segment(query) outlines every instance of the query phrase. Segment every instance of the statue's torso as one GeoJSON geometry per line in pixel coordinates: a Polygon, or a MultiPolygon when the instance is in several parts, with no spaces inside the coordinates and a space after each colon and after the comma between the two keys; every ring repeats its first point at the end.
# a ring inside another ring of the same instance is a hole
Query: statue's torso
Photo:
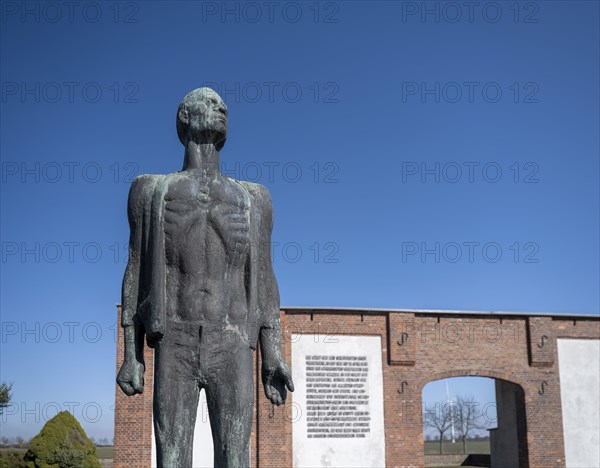
{"type": "Polygon", "coordinates": [[[245,275],[250,243],[250,202],[248,194],[236,181],[220,175],[210,179],[198,173],[190,172],[171,175],[164,201],[164,223],[167,275],[166,282],[169,319],[189,321],[206,321],[216,323],[238,323],[247,321],[247,295],[245,275]]]}

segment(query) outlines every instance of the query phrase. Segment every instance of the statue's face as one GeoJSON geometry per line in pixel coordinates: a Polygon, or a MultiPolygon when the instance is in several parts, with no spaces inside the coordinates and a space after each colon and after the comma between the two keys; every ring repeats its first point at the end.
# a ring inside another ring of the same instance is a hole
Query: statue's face
{"type": "Polygon", "coordinates": [[[227,134],[228,119],[227,114],[227,107],[219,95],[209,88],[203,88],[195,95],[195,99],[188,108],[188,111],[183,113],[188,115],[180,115],[179,117],[184,123],[187,119],[187,125],[189,134],[193,139],[204,140],[209,139],[214,140],[215,143],[224,141],[227,134]]]}

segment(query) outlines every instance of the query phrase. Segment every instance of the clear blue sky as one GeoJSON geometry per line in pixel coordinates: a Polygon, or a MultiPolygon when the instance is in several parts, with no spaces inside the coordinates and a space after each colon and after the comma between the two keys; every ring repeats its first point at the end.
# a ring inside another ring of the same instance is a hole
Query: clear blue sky
{"type": "Polygon", "coordinates": [[[229,175],[261,182],[271,190],[275,208],[274,263],[283,305],[299,305],[599,313],[599,2],[592,1],[501,2],[472,10],[436,2],[425,2],[437,14],[421,11],[421,2],[335,2],[282,2],[271,11],[261,3],[230,3],[228,13],[216,2],[112,2],[55,7],[43,2],[2,2],[1,219],[1,380],[13,382],[17,413],[3,420],[2,436],[35,435],[47,417],[70,406],[91,436],[112,437],[115,365],[115,320],[128,236],[126,200],[132,174],[179,171],[183,152],[175,132],[175,113],[181,98],[193,88],[214,82],[230,108],[230,133],[221,158],[229,175]]]}

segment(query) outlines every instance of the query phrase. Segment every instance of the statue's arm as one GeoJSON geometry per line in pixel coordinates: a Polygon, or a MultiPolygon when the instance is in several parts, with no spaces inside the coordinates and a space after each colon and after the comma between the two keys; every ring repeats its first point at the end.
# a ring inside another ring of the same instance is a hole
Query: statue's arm
{"type": "Polygon", "coordinates": [[[147,180],[143,176],[135,178],[130,189],[127,208],[130,231],[128,262],[124,274],[122,286],[122,309],[121,324],[124,330],[125,341],[124,346],[124,360],[136,360],[143,363],[143,344],[144,330],[137,312],[138,295],[140,284],[140,263],[142,240],[142,230],[145,200],[145,188],[147,180]]]}
{"type": "Polygon", "coordinates": [[[266,188],[261,188],[260,192],[260,237],[258,245],[259,255],[258,287],[259,325],[259,338],[263,362],[275,361],[281,358],[280,299],[278,285],[273,270],[271,254],[271,238],[273,226],[273,209],[270,195],[266,188]]]}
{"type": "Polygon", "coordinates": [[[259,310],[259,340],[261,352],[262,370],[262,378],[266,396],[273,403],[278,405],[285,402],[287,390],[293,391],[294,387],[290,371],[282,354],[280,316],[280,298],[277,282],[273,270],[271,254],[271,237],[273,226],[273,210],[270,194],[265,187],[259,186],[258,193],[256,200],[259,204],[259,219],[260,232],[259,247],[257,297],[259,310]]]}
{"type": "Polygon", "coordinates": [[[153,184],[150,176],[139,176],[133,181],[129,194],[127,211],[130,230],[129,249],[129,256],[122,283],[122,306],[121,325],[124,331],[124,359],[117,381],[127,396],[143,392],[144,352],[144,328],[138,312],[138,296],[140,285],[140,272],[143,232],[143,221],[147,203],[153,184]]]}

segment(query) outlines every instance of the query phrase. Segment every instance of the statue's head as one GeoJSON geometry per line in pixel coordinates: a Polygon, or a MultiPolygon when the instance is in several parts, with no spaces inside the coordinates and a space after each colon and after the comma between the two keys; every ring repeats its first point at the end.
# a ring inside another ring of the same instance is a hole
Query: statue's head
{"type": "Polygon", "coordinates": [[[228,119],[227,116],[227,107],[221,98],[216,92],[209,88],[204,87],[193,90],[184,97],[179,106],[177,114],[177,130],[178,136],[182,144],[186,145],[188,141],[192,140],[199,143],[214,143],[218,151],[224,146],[226,140],[228,119]]]}

